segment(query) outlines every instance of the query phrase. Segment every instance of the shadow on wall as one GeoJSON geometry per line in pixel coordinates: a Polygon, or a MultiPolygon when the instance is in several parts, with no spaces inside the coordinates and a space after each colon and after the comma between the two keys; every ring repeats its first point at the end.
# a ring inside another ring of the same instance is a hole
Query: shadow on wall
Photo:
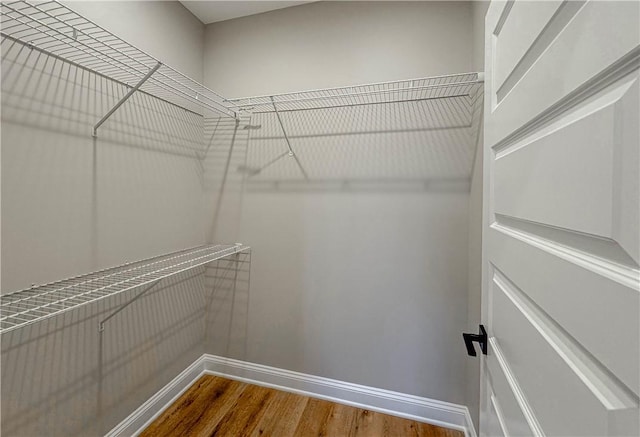
{"type": "Polygon", "coordinates": [[[206,300],[205,319],[205,349],[207,353],[243,360],[246,359],[248,312],[249,312],[250,290],[251,251],[237,253],[231,257],[213,262],[207,265],[205,273],[205,296],[206,300]]]}
{"type": "Polygon", "coordinates": [[[466,234],[468,194],[477,123],[478,93],[468,96],[340,106],[290,111],[283,107],[276,113],[263,104],[264,112],[243,113],[239,121],[211,118],[204,120],[208,148],[204,160],[205,206],[211,219],[209,241],[237,241],[254,246],[252,270],[253,287],[250,301],[246,359],[252,362],[453,402],[463,402],[463,350],[451,349],[466,321],[466,234]]]}
{"type": "Polygon", "coordinates": [[[249,131],[246,127],[250,124],[248,117],[242,117],[238,120],[225,117],[205,117],[204,125],[205,151],[202,161],[204,171],[203,182],[203,216],[212,221],[205,223],[205,238],[208,243],[212,243],[216,241],[230,241],[228,237],[237,235],[238,229],[238,218],[241,210],[244,190],[244,174],[236,170],[246,165],[248,146],[249,131]]]}
{"type": "MultiPolygon", "coordinates": [[[[15,42],[2,40],[2,293],[114,266],[128,260],[141,259],[201,244],[204,236],[200,217],[206,148],[203,116],[143,93],[136,93],[99,129],[97,141],[90,136],[93,125],[128,91],[128,87],[15,42]]],[[[224,260],[162,280],[144,296],[107,321],[101,333],[97,324],[143,291],[135,289],[2,335],[1,376],[2,435],[103,435],[201,355],[207,346],[241,358],[246,336],[250,254],[246,253],[224,260]]]]}
{"type": "Polygon", "coordinates": [[[91,137],[93,125],[129,91],[127,86],[10,40],[2,40],[3,206],[12,212],[3,214],[3,250],[9,250],[6,260],[7,275],[3,275],[3,291],[8,291],[119,264],[126,260],[141,259],[201,244],[204,235],[200,215],[203,175],[203,116],[142,93],[136,93],[99,128],[97,140],[91,137]],[[43,268],[36,272],[23,270],[32,261],[42,261],[43,268]],[[39,245],[25,245],[24,241],[40,241],[39,245]],[[57,253],[66,253],[65,257],[53,256],[57,253]]]}
{"type": "Polygon", "coordinates": [[[245,354],[249,295],[250,252],[242,252],[229,259],[218,260],[203,267],[161,281],[134,303],[113,315],[143,290],[135,289],[61,315],[3,334],[2,341],[2,435],[103,435],[206,351],[243,359],[245,354]],[[99,330],[99,324],[106,320],[103,331],[99,330]]]}
{"type": "MultiPolygon", "coordinates": [[[[6,121],[84,138],[90,138],[91,129],[129,90],[132,84],[120,83],[101,75],[66,62],[39,50],[5,38],[2,44],[2,72],[3,112],[2,117],[6,121]]],[[[204,152],[202,114],[181,108],[139,90],[98,129],[99,143],[109,143],[162,152],[190,158],[201,158],[204,152]]]]}
{"type": "Polygon", "coordinates": [[[205,155],[203,160],[206,216],[213,218],[206,238],[210,242],[238,234],[243,194],[249,192],[438,192],[465,193],[469,191],[482,96],[481,87],[470,87],[467,93],[444,98],[408,98],[405,90],[394,93],[399,100],[373,104],[353,102],[349,104],[303,109],[265,110],[266,104],[260,104],[260,110],[252,113],[240,111],[240,120],[205,117],[205,155]]]}
{"type": "Polygon", "coordinates": [[[245,174],[248,190],[328,190],[349,191],[353,190],[396,191],[468,191],[473,154],[474,128],[473,102],[477,95],[390,102],[379,104],[356,104],[316,109],[270,111],[251,114],[249,149],[246,165],[235,170],[245,174]]]}
{"type": "Polygon", "coordinates": [[[203,269],[162,281],[141,299],[108,321],[103,332],[97,330],[100,322],[141,291],[136,289],[20,329],[2,335],[2,435],[103,435],[160,388],[169,379],[176,375],[202,354],[204,303],[203,269]]]}

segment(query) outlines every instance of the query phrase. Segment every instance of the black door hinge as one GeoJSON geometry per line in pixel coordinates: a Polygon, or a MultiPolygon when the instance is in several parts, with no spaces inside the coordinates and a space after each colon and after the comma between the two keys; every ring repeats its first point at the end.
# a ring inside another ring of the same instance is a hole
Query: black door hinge
{"type": "Polygon", "coordinates": [[[488,354],[487,353],[487,347],[488,339],[486,331],[483,325],[479,325],[480,333],[476,334],[463,333],[463,337],[467,350],[468,356],[476,356],[476,352],[473,344],[474,340],[478,342],[484,355],[488,354]]]}

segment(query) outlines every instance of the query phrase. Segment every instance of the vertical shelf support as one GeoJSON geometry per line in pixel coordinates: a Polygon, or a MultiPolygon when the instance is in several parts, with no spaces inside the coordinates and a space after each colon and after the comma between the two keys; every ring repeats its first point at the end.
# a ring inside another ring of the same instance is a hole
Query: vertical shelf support
{"type": "Polygon", "coordinates": [[[94,125],[92,135],[93,137],[97,137],[97,129],[119,108],[124,102],[130,98],[132,94],[138,90],[162,65],[159,61],[132,89],[123,97],[118,101],[114,107],[110,110],[94,125]]]}

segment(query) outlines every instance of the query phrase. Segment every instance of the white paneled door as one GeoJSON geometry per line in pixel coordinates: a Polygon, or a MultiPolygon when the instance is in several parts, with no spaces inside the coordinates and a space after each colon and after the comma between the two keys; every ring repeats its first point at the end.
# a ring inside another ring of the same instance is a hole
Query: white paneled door
{"type": "Polygon", "coordinates": [[[640,351],[640,156],[639,133],[640,2],[582,1],[493,2],[486,16],[484,183],[484,206],[482,318],[489,337],[488,354],[482,357],[481,436],[604,436],[639,435],[640,351]]]}

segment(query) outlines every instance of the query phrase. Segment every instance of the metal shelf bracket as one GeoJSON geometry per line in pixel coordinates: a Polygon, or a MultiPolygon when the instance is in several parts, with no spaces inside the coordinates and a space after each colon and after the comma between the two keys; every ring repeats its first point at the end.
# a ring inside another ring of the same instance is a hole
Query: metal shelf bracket
{"type": "Polygon", "coordinates": [[[128,306],[140,298],[145,294],[156,286],[161,280],[158,280],[147,286],[144,290],[139,293],[133,298],[124,304],[122,305],[108,316],[99,322],[98,331],[103,332],[105,328],[105,323],[123,310],[128,306]]]}
{"type": "Polygon", "coordinates": [[[124,96],[115,104],[113,108],[106,113],[96,124],[93,128],[92,135],[94,138],[97,137],[97,129],[127,100],[162,66],[162,62],[157,62],[157,64],[124,96]]]}
{"type": "Polygon", "coordinates": [[[307,173],[292,148],[290,140],[285,129],[273,96],[270,96],[271,102],[273,106],[277,119],[282,131],[285,140],[288,148],[288,156],[293,157],[297,164],[305,179],[308,180],[309,178],[307,173]]]}

